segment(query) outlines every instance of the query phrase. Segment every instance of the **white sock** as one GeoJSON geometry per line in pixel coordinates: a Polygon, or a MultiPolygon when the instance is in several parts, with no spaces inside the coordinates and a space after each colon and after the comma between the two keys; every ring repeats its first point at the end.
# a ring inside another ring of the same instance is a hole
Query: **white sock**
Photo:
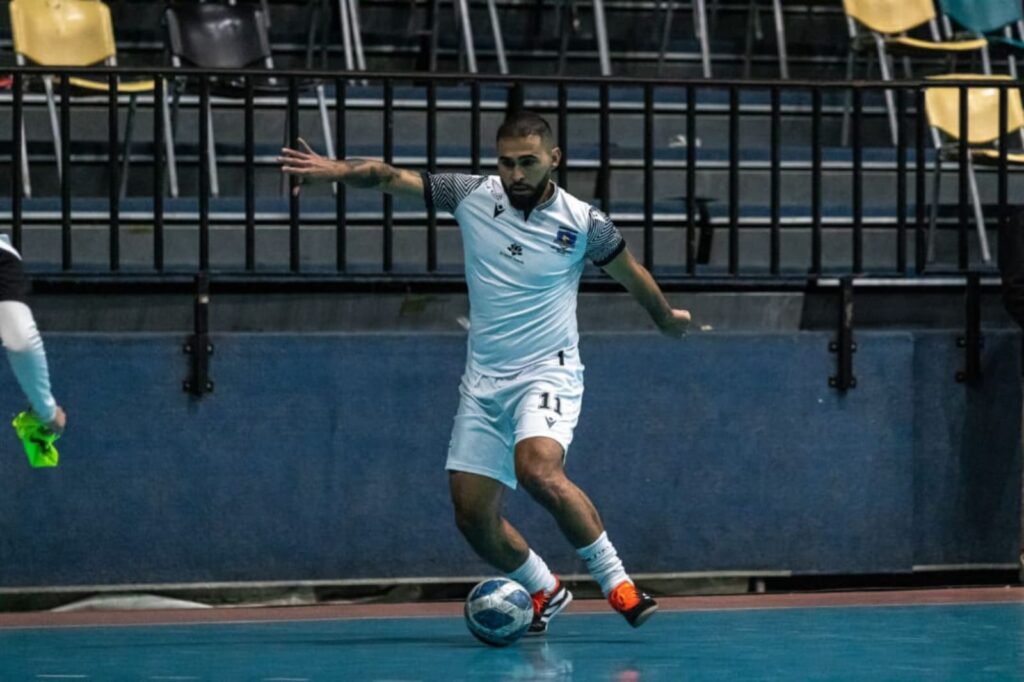
{"type": "Polygon", "coordinates": [[[544,561],[531,548],[528,558],[519,568],[508,574],[508,578],[521,584],[531,595],[543,589],[547,594],[556,587],[556,579],[544,561]]]}
{"type": "Polygon", "coordinates": [[[576,551],[586,564],[590,573],[600,585],[602,592],[606,597],[617,585],[624,581],[631,581],[626,573],[614,547],[607,537],[608,533],[604,532],[591,544],[576,551]]]}

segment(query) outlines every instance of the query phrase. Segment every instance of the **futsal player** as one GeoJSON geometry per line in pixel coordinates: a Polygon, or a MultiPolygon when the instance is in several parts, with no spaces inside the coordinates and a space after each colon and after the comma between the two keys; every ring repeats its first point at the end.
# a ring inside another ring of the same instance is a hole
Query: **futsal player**
{"type": "Polygon", "coordinates": [[[30,462],[33,466],[56,466],[58,456],[54,443],[66,427],[66,415],[51,393],[48,365],[43,343],[31,311],[26,302],[28,283],[23,270],[20,254],[13,248],[5,235],[0,235],[0,337],[12,370],[30,406],[30,410],[19,414],[13,424],[24,446],[30,462]]]}
{"type": "Polygon", "coordinates": [[[568,478],[563,467],[579,416],[583,392],[583,365],[579,356],[576,311],[578,284],[587,259],[621,283],[649,313],[660,330],[670,337],[682,337],[691,321],[689,312],[672,308],[647,270],[633,258],[616,226],[603,213],[558,187],[551,178],[563,158],[547,121],[534,113],[517,111],[504,121],[497,133],[498,176],[417,173],[372,160],[332,160],[318,155],[301,139],[303,150],[282,149],[281,170],[304,181],[338,182],[423,199],[429,207],[454,214],[462,232],[470,307],[469,350],[446,463],[457,526],[479,556],[533,593],[534,613],[530,634],[544,634],[551,618],[569,605],[573,596],[501,513],[503,490],[521,484],[555,519],[612,606],[637,628],[658,609],[655,600],[635,587],[605,531],[600,516],[587,495],[568,478]]]}

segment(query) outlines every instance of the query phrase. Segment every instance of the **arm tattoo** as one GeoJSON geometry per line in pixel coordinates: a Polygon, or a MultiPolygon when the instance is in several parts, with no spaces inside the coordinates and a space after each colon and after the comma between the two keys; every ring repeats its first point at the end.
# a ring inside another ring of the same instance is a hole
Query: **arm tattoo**
{"type": "Polygon", "coordinates": [[[346,162],[349,168],[343,181],[349,185],[359,188],[382,189],[388,187],[398,174],[397,170],[389,165],[376,161],[357,159],[346,162]]]}

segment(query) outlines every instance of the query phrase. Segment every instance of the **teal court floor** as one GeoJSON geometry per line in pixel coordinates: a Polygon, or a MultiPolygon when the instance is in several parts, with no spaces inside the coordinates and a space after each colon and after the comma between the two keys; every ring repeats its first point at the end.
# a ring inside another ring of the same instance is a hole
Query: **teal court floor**
{"type": "Polygon", "coordinates": [[[976,589],[665,599],[662,610],[642,628],[634,631],[601,603],[579,601],[554,621],[546,638],[524,640],[504,650],[481,646],[465,629],[458,604],[211,609],[179,611],[0,614],[0,680],[119,680],[308,682],[324,680],[370,682],[456,681],[667,682],[690,680],[1024,680],[1024,588],[976,589]]]}

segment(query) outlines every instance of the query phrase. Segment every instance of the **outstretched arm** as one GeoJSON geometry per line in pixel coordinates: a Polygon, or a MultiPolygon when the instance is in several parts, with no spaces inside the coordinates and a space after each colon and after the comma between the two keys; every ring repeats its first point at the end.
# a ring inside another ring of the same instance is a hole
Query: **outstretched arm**
{"type": "Polygon", "coordinates": [[[56,402],[51,392],[48,363],[42,340],[30,308],[22,301],[4,300],[0,302],[0,338],[15,376],[36,416],[54,432],[61,433],[66,425],[66,414],[56,402]]]}
{"type": "MultiPolygon", "coordinates": [[[[313,151],[303,139],[299,138],[299,142],[304,150],[283,148],[281,156],[277,159],[281,166],[282,172],[297,176],[301,181],[340,182],[353,187],[375,189],[391,194],[423,198],[423,182],[420,174],[413,171],[397,168],[377,160],[352,159],[334,160],[322,156],[313,151]]],[[[295,187],[296,194],[301,185],[295,187]]]]}
{"type": "Polygon", "coordinates": [[[648,312],[655,323],[663,334],[677,338],[683,336],[686,332],[691,320],[690,313],[686,310],[672,308],[648,270],[635,259],[628,249],[624,249],[613,260],[603,266],[604,271],[621,284],[648,312]]]}

